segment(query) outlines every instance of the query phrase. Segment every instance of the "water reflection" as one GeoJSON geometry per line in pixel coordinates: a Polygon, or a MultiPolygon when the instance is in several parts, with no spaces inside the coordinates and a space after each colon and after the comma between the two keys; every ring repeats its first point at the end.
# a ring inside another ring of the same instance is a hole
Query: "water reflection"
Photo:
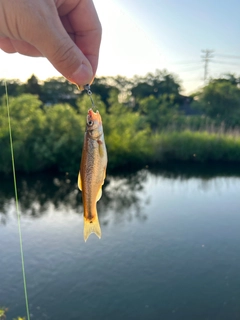
{"type": "Polygon", "coordinates": [[[149,168],[150,172],[157,176],[160,176],[173,179],[177,178],[181,180],[185,180],[193,178],[200,178],[203,180],[207,180],[212,179],[218,177],[240,177],[240,164],[209,163],[198,164],[190,163],[166,163],[161,166],[149,168]]]}
{"type": "MultiPolygon", "coordinates": [[[[37,218],[47,213],[50,206],[53,206],[54,210],[60,210],[66,212],[70,209],[80,214],[83,212],[81,193],[77,188],[76,177],[70,177],[67,175],[53,175],[49,174],[18,175],[17,183],[18,187],[18,192],[19,206],[21,214],[33,218],[37,218]]],[[[128,215],[125,219],[131,219],[134,217],[143,220],[147,218],[144,216],[142,208],[147,199],[143,200],[139,193],[144,192],[144,183],[147,178],[147,171],[143,170],[133,174],[124,174],[112,176],[108,176],[105,183],[103,195],[101,200],[98,204],[98,210],[99,214],[103,219],[103,223],[107,224],[109,221],[108,216],[110,211],[114,210],[117,214],[115,216],[117,222],[122,219],[121,217],[126,211],[128,215]]],[[[14,209],[14,197],[13,182],[11,177],[6,177],[0,176],[1,183],[0,194],[0,224],[6,224],[8,220],[8,214],[14,209]]]]}
{"type": "MultiPolygon", "coordinates": [[[[147,170],[142,170],[135,173],[127,174],[127,173],[112,177],[109,179],[106,187],[104,193],[103,201],[99,202],[100,213],[104,213],[105,209],[107,208],[109,212],[113,212],[117,213],[114,215],[115,223],[120,223],[123,219],[123,214],[125,219],[130,221],[135,217],[143,221],[148,217],[144,213],[144,205],[149,202],[149,198],[144,196],[145,183],[147,180],[148,174],[147,170]]],[[[105,225],[109,221],[104,220],[105,225]]]]}
{"type": "MultiPolygon", "coordinates": [[[[57,209],[64,205],[65,209],[69,206],[77,210],[81,207],[81,199],[77,197],[77,190],[75,186],[68,177],[64,176],[55,177],[55,176],[48,174],[36,175],[18,175],[17,181],[18,189],[18,195],[20,211],[24,215],[28,215],[34,217],[38,217],[46,213],[49,206],[51,204],[57,209]]],[[[0,202],[0,212],[3,214],[7,214],[14,200],[13,182],[11,177],[1,177],[0,202]]]]}
{"type": "MultiPolygon", "coordinates": [[[[213,179],[219,177],[240,177],[240,167],[236,165],[227,166],[219,165],[202,165],[176,164],[172,163],[156,168],[147,168],[134,173],[123,173],[116,175],[108,175],[105,182],[103,195],[101,199],[98,203],[98,211],[103,224],[108,224],[110,220],[110,213],[115,212],[114,217],[111,213],[111,219],[115,224],[125,220],[131,221],[134,217],[142,221],[147,219],[144,208],[150,201],[149,195],[147,197],[146,183],[149,177],[160,177],[170,179],[174,183],[178,180],[184,181],[193,178],[199,179],[199,189],[205,191],[213,187],[217,190],[222,186],[218,186],[226,180],[213,179]]],[[[67,175],[54,175],[49,173],[45,174],[24,175],[17,175],[19,206],[20,210],[23,215],[33,218],[37,218],[47,213],[51,205],[56,210],[67,212],[72,209],[78,214],[82,214],[83,210],[82,204],[81,193],[77,188],[76,177],[71,177],[67,175]]],[[[14,211],[14,193],[12,177],[6,177],[0,176],[0,224],[5,225],[8,221],[10,212],[14,211]]]]}
{"type": "MultiPolygon", "coordinates": [[[[197,164],[191,163],[169,163],[162,166],[163,167],[154,168],[150,168],[149,171],[157,178],[159,177],[171,180],[173,185],[181,183],[189,183],[193,178],[196,182],[198,191],[207,192],[213,190],[218,193],[221,193],[222,190],[226,188],[234,187],[239,184],[240,170],[239,164],[210,163],[197,164]]],[[[191,182],[190,184],[191,188],[192,186],[191,182]]]]}

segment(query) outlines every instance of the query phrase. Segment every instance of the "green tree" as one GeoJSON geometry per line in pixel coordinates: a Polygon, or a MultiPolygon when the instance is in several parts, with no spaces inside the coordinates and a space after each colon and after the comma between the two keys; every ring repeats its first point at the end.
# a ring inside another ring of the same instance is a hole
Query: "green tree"
{"type": "MultiPolygon", "coordinates": [[[[23,93],[24,93],[24,84],[19,81],[20,80],[13,79],[11,80],[6,80],[7,86],[8,95],[11,96],[17,96],[23,93]]],[[[0,79],[0,97],[1,97],[6,94],[5,93],[6,89],[5,88],[5,81],[4,79],[0,79]]]]}
{"type": "Polygon", "coordinates": [[[144,115],[146,123],[148,123],[153,131],[161,130],[166,127],[173,124],[178,116],[178,106],[174,103],[175,97],[174,95],[163,94],[163,95],[157,98],[152,95],[140,100],[139,105],[139,110],[142,115],[144,115]]]}
{"type": "Polygon", "coordinates": [[[41,94],[41,86],[38,81],[37,77],[34,75],[32,75],[27,81],[27,82],[24,87],[24,88],[25,93],[27,93],[40,96],[41,94]]]}
{"type": "Polygon", "coordinates": [[[210,80],[212,81],[210,82],[218,82],[216,83],[222,82],[226,82],[226,81],[235,86],[239,86],[240,82],[240,77],[236,77],[236,75],[229,73],[226,74],[220,78],[210,80]]]}
{"type": "Polygon", "coordinates": [[[227,126],[233,126],[240,125],[240,89],[236,85],[232,85],[230,81],[217,81],[213,80],[205,87],[203,89],[198,98],[198,102],[200,107],[206,115],[207,115],[211,118],[215,119],[219,119],[220,123],[223,120],[227,126]]]}
{"type": "MultiPolygon", "coordinates": [[[[41,102],[36,95],[24,94],[17,97],[10,97],[9,102],[12,132],[16,169],[20,171],[32,171],[37,169],[37,154],[31,151],[33,148],[31,143],[38,134],[43,123],[43,116],[42,111],[40,108],[41,102]]],[[[0,162],[1,166],[0,171],[7,172],[11,171],[11,163],[10,152],[8,123],[6,103],[3,98],[0,109],[0,123],[1,127],[0,134],[0,162]]]]}
{"type": "Polygon", "coordinates": [[[112,93],[113,92],[117,94],[118,95],[120,91],[119,90],[115,85],[114,80],[114,78],[108,77],[101,77],[99,78],[95,78],[95,79],[92,85],[92,90],[94,93],[95,94],[101,96],[101,99],[102,101],[105,105],[107,109],[107,111],[110,106],[109,101],[108,101],[112,93]]]}
{"type": "Polygon", "coordinates": [[[34,135],[33,153],[38,155],[38,162],[45,168],[53,168],[62,171],[71,171],[76,172],[78,171],[83,139],[84,128],[80,124],[80,117],[70,105],[64,104],[58,104],[53,106],[47,107],[43,110],[45,114],[44,126],[43,126],[39,135],[34,135]]]}
{"type": "Polygon", "coordinates": [[[180,94],[179,93],[181,88],[178,80],[176,76],[170,74],[165,70],[161,71],[156,69],[155,73],[149,73],[144,77],[136,77],[133,79],[134,85],[131,91],[134,98],[135,98],[137,107],[139,106],[139,101],[151,95],[157,98],[163,94],[174,95],[175,103],[179,98],[180,94]]]}
{"type": "Polygon", "coordinates": [[[147,125],[142,129],[140,115],[123,105],[116,104],[110,108],[110,114],[106,114],[104,125],[104,129],[109,161],[108,167],[112,168],[120,166],[126,166],[129,168],[131,165],[135,168],[144,164],[146,164],[146,160],[149,156],[151,147],[149,146],[150,131],[147,125]]]}
{"type": "Polygon", "coordinates": [[[41,101],[46,104],[67,103],[68,103],[75,107],[76,105],[76,100],[80,94],[80,92],[75,85],[71,83],[63,77],[54,77],[56,78],[51,78],[45,81],[44,82],[41,88],[41,92],[40,97],[41,101]]]}

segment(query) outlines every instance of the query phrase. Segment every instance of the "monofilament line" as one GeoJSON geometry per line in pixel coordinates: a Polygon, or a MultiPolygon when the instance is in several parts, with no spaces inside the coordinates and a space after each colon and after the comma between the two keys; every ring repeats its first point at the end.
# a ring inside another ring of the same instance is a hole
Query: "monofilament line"
{"type": "Polygon", "coordinates": [[[21,217],[19,209],[18,198],[17,188],[16,175],[15,168],[14,153],[13,146],[12,133],[11,126],[10,111],[7,86],[6,80],[5,82],[6,101],[7,111],[8,120],[9,132],[10,147],[11,153],[11,157],[13,176],[14,187],[15,199],[16,211],[17,215],[19,236],[20,250],[21,258],[22,270],[24,289],[25,300],[26,306],[27,320],[30,320],[29,308],[27,290],[26,278],[25,271],[25,267],[23,249],[23,245],[21,227],[21,217]]]}
{"type": "Polygon", "coordinates": [[[92,109],[95,109],[96,107],[93,100],[92,96],[92,92],[90,88],[90,85],[88,84],[84,86],[84,88],[87,92],[88,96],[89,95],[92,105],[92,109]]]}

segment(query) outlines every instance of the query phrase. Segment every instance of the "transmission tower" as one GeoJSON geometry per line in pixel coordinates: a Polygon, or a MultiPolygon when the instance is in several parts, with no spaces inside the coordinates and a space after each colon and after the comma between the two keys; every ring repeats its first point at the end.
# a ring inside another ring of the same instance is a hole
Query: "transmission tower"
{"type": "Polygon", "coordinates": [[[205,84],[208,77],[208,65],[210,61],[213,57],[213,52],[215,51],[211,50],[202,50],[203,55],[200,57],[203,59],[204,63],[204,82],[205,84]]]}

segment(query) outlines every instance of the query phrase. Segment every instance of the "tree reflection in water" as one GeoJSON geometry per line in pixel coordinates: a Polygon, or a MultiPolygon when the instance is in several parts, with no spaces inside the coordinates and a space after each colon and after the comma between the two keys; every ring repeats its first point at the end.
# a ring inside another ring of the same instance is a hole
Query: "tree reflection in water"
{"type": "MultiPolygon", "coordinates": [[[[114,223],[118,223],[124,220],[130,221],[134,218],[144,221],[147,217],[144,213],[144,207],[150,200],[147,195],[149,190],[146,190],[146,184],[147,180],[150,175],[156,177],[160,176],[164,178],[186,180],[193,178],[197,178],[204,183],[216,177],[240,177],[240,166],[229,166],[217,164],[210,165],[208,164],[176,164],[167,164],[159,168],[144,169],[134,173],[123,173],[116,175],[107,175],[103,189],[103,195],[97,206],[99,215],[103,224],[108,224],[110,220],[114,223]]],[[[45,174],[17,175],[19,205],[22,215],[36,218],[46,214],[51,206],[57,211],[59,210],[67,213],[70,209],[75,211],[78,214],[82,214],[83,210],[82,204],[81,193],[77,187],[77,177],[71,177],[67,175],[56,175],[44,173],[45,174]]],[[[9,218],[10,212],[15,212],[14,201],[14,191],[12,177],[6,177],[0,176],[0,224],[6,224],[9,218]]]]}
{"type": "MultiPolygon", "coordinates": [[[[76,177],[70,177],[67,175],[54,175],[46,174],[22,175],[17,174],[17,179],[19,206],[21,214],[33,218],[37,218],[47,213],[51,205],[57,211],[68,212],[69,208],[79,214],[82,214],[83,210],[81,194],[77,187],[76,181],[76,177]]],[[[141,208],[146,200],[141,194],[144,190],[144,183],[147,178],[147,171],[143,170],[133,174],[113,176],[108,176],[105,182],[102,199],[98,202],[98,208],[99,216],[103,218],[103,223],[107,224],[108,220],[109,212],[113,210],[116,212],[115,218],[115,222],[119,221],[126,212],[124,219],[131,219],[135,217],[143,220],[146,219],[141,208]]],[[[7,224],[9,213],[14,210],[14,191],[12,177],[6,177],[0,176],[0,224],[7,224]]]]}
{"type": "Polygon", "coordinates": [[[145,183],[147,180],[148,174],[147,170],[142,170],[135,173],[127,174],[116,175],[109,178],[104,188],[104,195],[100,202],[99,200],[98,207],[99,215],[104,218],[102,223],[107,224],[109,221],[108,217],[108,213],[112,213],[111,219],[114,223],[118,223],[124,220],[130,221],[134,218],[144,221],[147,217],[145,214],[143,209],[145,204],[149,203],[149,199],[144,195],[145,189],[145,183]],[[115,215],[112,215],[113,211],[115,215]]]}
{"type": "Polygon", "coordinates": [[[161,167],[151,168],[150,172],[156,176],[161,176],[167,178],[174,179],[187,180],[193,178],[198,178],[204,180],[208,180],[219,177],[240,177],[240,167],[238,163],[234,164],[220,163],[188,163],[174,162],[172,163],[164,163],[161,167]]]}

